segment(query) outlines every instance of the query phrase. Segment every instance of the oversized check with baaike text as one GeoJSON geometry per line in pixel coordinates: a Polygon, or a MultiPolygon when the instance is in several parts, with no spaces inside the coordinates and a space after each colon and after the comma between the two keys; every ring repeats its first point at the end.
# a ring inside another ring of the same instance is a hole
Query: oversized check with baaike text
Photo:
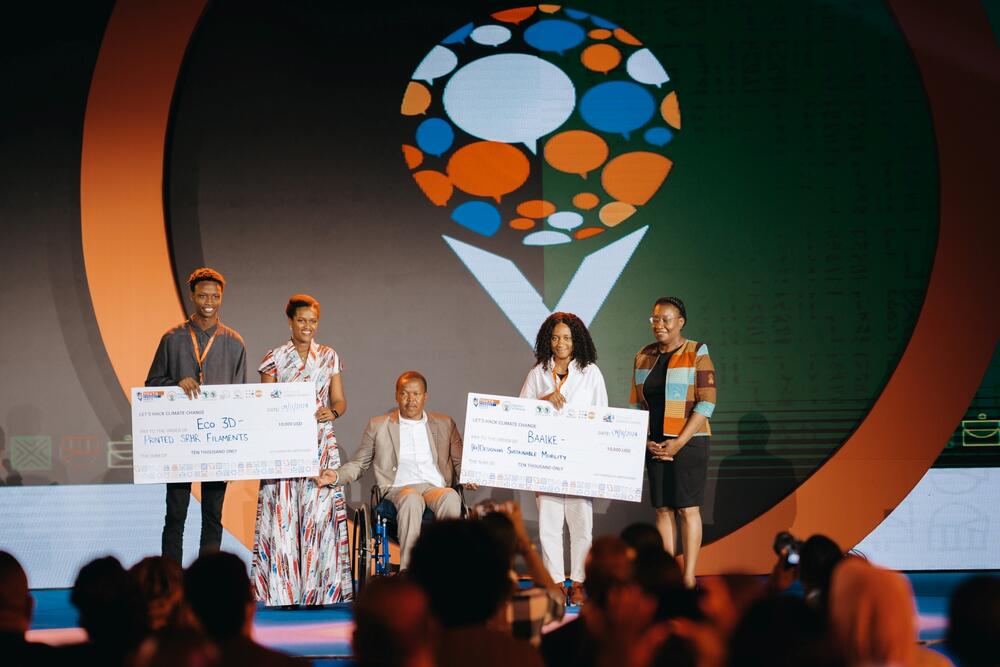
{"type": "Polygon", "coordinates": [[[312,383],[261,383],[233,385],[201,385],[199,396],[190,400],[178,386],[132,388],[132,439],[134,484],[284,478],[315,476],[319,474],[315,390],[312,383]]]}
{"type": "Polygon", "coordinates": [[[585,407],[566,405],[560,411],[547,401],[471,393],[468,397],[464,436],[461,482],[495,487],[639,502],[642,495],[648,412],[610,407],[585,407]]]}

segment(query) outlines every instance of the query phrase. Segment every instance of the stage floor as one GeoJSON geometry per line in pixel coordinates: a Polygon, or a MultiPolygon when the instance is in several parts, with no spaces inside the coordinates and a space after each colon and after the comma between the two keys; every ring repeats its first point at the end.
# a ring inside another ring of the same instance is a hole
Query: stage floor
{"type": "MultiPolygon", "coordinates": [[[[312,657],[316,665],[335,664],[342,666],[350,664],[350,639],[353,626],[351,603],[321,609],[280,611],[260,607],[257,612],[254,627],[255,639],[265,645],[296,655],[312,657]]],[[[959,582],[970,574],[963,572],[935,572],[931,573],[907,573],[915,592],[919,616],[920,639],[931,644],[934,649],[945,651],[938,643],[946,632],[948,599],[959,582]]],[[[70,643],[85,639],[84,633],[76,624],[76,612],[70,603],[68,589],[33,590],[36,601],[34,620],[28,639],[54,644],[70,643]]],[[[576,608],[569,608],[567,618],[576,616],[576,608]]]]}

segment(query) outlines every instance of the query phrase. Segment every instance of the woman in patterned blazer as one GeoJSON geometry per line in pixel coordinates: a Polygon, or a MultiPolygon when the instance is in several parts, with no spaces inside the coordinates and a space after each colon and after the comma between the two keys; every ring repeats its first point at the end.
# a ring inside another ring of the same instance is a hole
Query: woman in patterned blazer
{"type": "Polygon", "coordinates": [[[689,587],[695,587],[695,568],[702,537],[702,524],[700,509],[704,496],[709,455],[710,418],[716,405],[716,383],[714,367],[705,344],[685,338],[686,310],[682,301],[675,297],[662,297],[655,302],[649,321],[656,341],[640,350],[635,358],[630,403],[650,412],[647,444],[647,468],[650,484],[650,498],[657,514],[657,526],[663,538],[665,549],[672,555],[676,554],[678,527],[684,555],[684,582],[689,587]]]}

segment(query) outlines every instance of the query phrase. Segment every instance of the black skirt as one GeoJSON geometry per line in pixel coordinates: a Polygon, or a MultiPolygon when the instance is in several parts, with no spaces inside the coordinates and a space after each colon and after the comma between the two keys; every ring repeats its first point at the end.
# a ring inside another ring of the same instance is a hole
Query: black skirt
{"type": "Polygon", "coordinates": [[[647,454],[647,469],[650,485],[650,501],[654,508],[669,508],[676,509],[703,505],[707,477],[709,454],[709,436],[695,436],[678,452],[673,461],[655,461],[647,454]]]}

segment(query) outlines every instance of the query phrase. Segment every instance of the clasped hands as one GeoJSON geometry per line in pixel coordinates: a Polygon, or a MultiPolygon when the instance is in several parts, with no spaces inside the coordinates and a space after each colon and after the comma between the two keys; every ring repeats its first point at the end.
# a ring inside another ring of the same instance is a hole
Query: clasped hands
{"type": "Polygon", "coordinates": [[[647,440],[647,450],[651,455],[653,460],[666,461],[672,461],[683,445],[678,438],[670,438],[661,443],[657,443],[652,440],[647,440]]]}

